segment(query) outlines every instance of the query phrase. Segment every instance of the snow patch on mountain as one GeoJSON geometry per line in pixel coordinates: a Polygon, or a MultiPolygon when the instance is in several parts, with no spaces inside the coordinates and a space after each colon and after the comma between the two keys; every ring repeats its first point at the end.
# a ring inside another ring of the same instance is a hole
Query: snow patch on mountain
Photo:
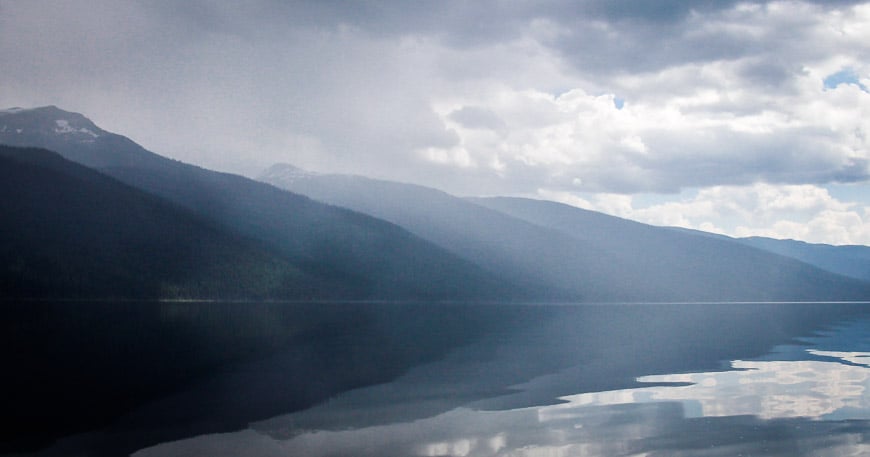
{"type": "Polygon", "coordinates": [[[14,139],[18,135],[38,136],[43,135],[56,137],[65,141],[70,141],[82,143],[91,143],[108,133],[101,130],[83,115],[62,110],[54,106],[45,106],[36,108],[22,108],[16,107],[4,109],[0,109],[0,134],[7,137],[5,141],[14,143],[20,140],[14,139]]]}
{"type": "Polygon", "coordinates": [[[99,135],[91,130],[83,127],[76,129],[70,125],[69,121],[63,119],[55,120],[56,127],[54,128],[55,133],[63,134],[70,133],[80,133],[89,135],[94,138],[100,137],[99,135]]]}

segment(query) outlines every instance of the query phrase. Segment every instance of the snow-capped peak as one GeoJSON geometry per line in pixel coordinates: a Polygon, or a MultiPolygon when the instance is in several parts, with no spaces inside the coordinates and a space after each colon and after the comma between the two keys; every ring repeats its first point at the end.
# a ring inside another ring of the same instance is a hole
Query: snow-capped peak
{"type": "MultiPolygon", "coordinates": [[[[30,136],[36,135],[61,137],[64,141],[70,141],[86,143],[90,143],[107,133],[103,131],[85,116],[77,113],[65,111],[55,106],[45,106],[26,109],[18,107],[0,110],[0,135],[7,136],[25,135],[30,136]]],[[[16,143],[15,138],[7,138],[6,142],[16,143]]]]}

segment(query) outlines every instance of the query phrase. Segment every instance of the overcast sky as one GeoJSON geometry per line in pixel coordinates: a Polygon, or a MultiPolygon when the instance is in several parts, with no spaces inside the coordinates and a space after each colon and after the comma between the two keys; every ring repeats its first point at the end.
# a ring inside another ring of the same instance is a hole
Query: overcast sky
{"type": "Polygon", "coordinates": [[[0,0],[0,107],[53,105],[85,114],[106,130],[122,133],[157,153],[212,168],[253,176],[277,161],[320,172],[352,173],[433,186],[458,195],[519,195],[556,200],[650,223],[690,227],[739,236],[754,234],[840,244],[870,242],[870,2],[743,2],[708,0],[631,1],[627,0],[358,1],[52,0],[0,0]]]}

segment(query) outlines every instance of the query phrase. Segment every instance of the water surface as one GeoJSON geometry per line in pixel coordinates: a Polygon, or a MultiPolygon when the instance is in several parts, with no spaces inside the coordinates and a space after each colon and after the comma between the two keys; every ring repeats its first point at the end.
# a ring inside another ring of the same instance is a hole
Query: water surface
{"type": "MultiPolygon", "coordinates": [[[[870,451],[870,307],[864,304],[823,303],[580,305],[344,304],[150,304],[161,310],[153,325],[130,324],[129,332],[162,330],[163,337],[136,349],[142,353],[181,351],[169,368],[199,367],[196,375],[181,379],[97,426],[41,447],[34,455],[66,455],[78,450],[93,455],[180,456],[184,455],[439,456],[572,456],[867,455],[870,451]],[[167,335],[186,335],[191,328],[199,330],[188,340],[165,343],[167,335]],[[193,344],[199,352],[184,355],[193,344]]],[[[123,323],[123,312],[112,317],[123,323]]]]}

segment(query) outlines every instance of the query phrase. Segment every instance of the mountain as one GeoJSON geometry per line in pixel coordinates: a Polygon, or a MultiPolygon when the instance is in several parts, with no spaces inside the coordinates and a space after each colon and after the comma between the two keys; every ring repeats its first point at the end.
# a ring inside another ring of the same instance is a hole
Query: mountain
{"type": "Polygon", "coordinates": [[[331,204],[343,206],[393,222],[424,238],[494,271],[504,271],[513,280],[525,280],[524,286],[542,289],[547,297],[566,297],[591,301],[795,300],[870,297],[870,285],[817,269],[807,264],[737,243],[647,225],[552,202],[507,198],[483,199],[461,199],[431,188],[345,175],[318,175],[285,165],[276,165],[265,171],[259,179],[331,204]]]}
{"type": "Polygon", "coordinates": [[[802,261],[752,246],[739,241],[703,233],[674,230],[666,227],[656,227],[554,202],[527,199],[501,198],[472,199],[477,203],[598,245],[622,258],[630,258],[653,279],[679,287],[680,281],[696,283],[722,297],[749,297],[755,291],[753,300],[864,299],[870,297],[870,283],[839,275],[802,261]],[[744,293],[733,290],[733,287],[744,288],[744,293]]]}
{"type": "Polygon", "coordinates": [[[46,150],[0,146],[0,212],[8,217],[0,218],[0,289],[5,297],[54,298],[218,298],[297,298],[323,294],[335,287],[301,271],[286,260],[270,252],[260,243],[232,234],[178,206],[124,184],[46,150]]]}
{"type": "Polygon", "coordinates": [[[616,292],[602,289],[597,286],[629,266],[599,262],[607,255],[595,246],[481,206],[434,189],[420,186],[345,175],[322,175],[306,172],[285,163],[268,168],[258,179],[288,190],[331,204],[352,209],[400,225],[415,234],[492,271],[500,271],[513,283],[534,291],[537,299],[551,299],[597,301],[614,299],[637,300],[649,293],[648,289],[635,290],[628,287],[616,292]]]}
{"type": "Polygon", "coordinates": [[[716,234],[678,227],[669,227],[669,229],[680,232],[736,242],[783,256],[795,259],[833,273],[864,281],[870,281],[870,247],[861,245],[833,245],[817,243],[808,243],[803,241],[787,239],[777,239],[766,237],[753,237],[735,238],[724,235],[716,234]]]}
{"type": "Polygon", "coordinates": [[[109,133],[100,128],[82,114],[64,111],[54,105],[33,109],[14,108],[0,111],[0,144],[24,147],[37,147],[53,151],[63,151],[62,155],[70,160],[92,168],[128,166],[161,168],[173,162],[147,151],[126,137],[109,133]],[[109,155],[103,151],[112,151],[109,155]]]}
{"type": "Polygon", "coordinates": [[[117,180],[178,205],[220,228],[260,243],[268,250],[284,259],[304,277],[311,278],[318,295],[309,298],[397,299],[504,299],[520,294],[518,288],[483,269],[394,225],[366,215],[316,202],[308,198],[239,176],[211,171],[165,158],[150,152],[126,138],[100,129],[83,116],[53,107],[45,107],[28,110],[14,109],[0,113],[0,144],[49,148],[67,159],[90,167],[117,180]]]}
{"type": "Polygon", "coordinates": [[[870,246],[853,245],[836,246],[825,244],[817,244],[794,240],[782,240],[763,237],[750,237],[736,239],[741,243],[802,261],[834,273],[870,282],[870,246]]]}
{"type": "Polygon", "coordinates": [[[166,200],[232,236],[254,242],[293,269],[296,278],[310,286],[310,296],[364,299],[484,299],[527,298],[599,301],[641,301],[859,299],[870,297],[868,284],[827,272],[804,263],[736,242],[640,224],[555,203],[515,199],[460,199],[435,189],[350,176],[317,175],[285,166],[271,168],[261,179],[301,195],[243,177],[200,168],[155,155],[126,138],[100,129],[85,117],[52,106],[28,110],[16,109],[0,112],[0,143],[51,148],[66,158],[89,166],[130,186],[166,200]]]}

